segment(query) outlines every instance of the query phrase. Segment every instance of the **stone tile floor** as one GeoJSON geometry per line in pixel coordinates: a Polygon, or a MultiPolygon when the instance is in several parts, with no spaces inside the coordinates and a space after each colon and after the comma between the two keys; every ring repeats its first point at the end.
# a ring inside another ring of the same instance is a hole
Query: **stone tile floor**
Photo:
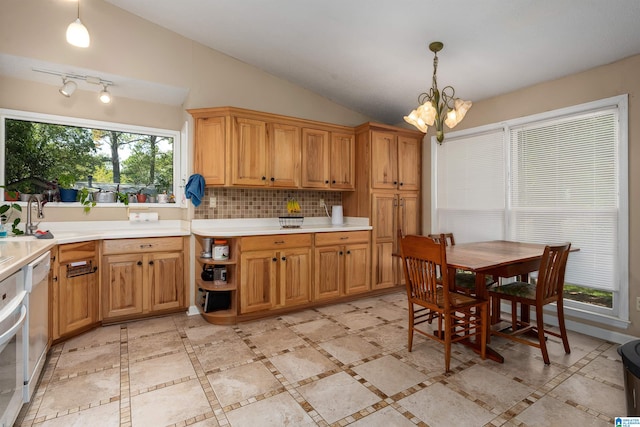
{"type": "Polygon", "coordinates": [[[445,374],[442,344],[416,335],[412,353],[407,352],[407,295],[398,293],[320,308],[232,326],[211,326],[199,316],[176,315],[103,327],[53,347],[40,383],[30,405],[24,406],[16,425],[27,426],[297,426],[485,426],[612,426],[614,416],[626,415],[622,368],[616,344],[570,332],[571,355],[565,355],[559,340],[549,337],[551,365],[545,367],[538,349],[494,338],[491,345],[505,356],[505,364],[484,360],[460,344],[453,344],[452,372],[445,374]]]}

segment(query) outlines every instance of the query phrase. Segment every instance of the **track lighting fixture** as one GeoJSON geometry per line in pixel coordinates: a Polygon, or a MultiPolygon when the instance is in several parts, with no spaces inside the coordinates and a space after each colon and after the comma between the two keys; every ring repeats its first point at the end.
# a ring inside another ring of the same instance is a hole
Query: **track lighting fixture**
{"type": "Polygon", "coordinates": [[[32,68],[32,70],[36,72],[58,76],[62,78],[63,85],[59,89],[60,94],[66,97],[70,97],[74,93],[77,88],[77,84],[76,81],[84,81],[89,84],[102,86],[102,90],[99,94],[99,100],[106,105],[112,101],[112,96],[107,87],[115,85],[112,81],[106,80],[99,77],[82,75],[71,73],[62,73],[55,71],[32,68]]]}
{"type": "Polygon", "coordinates": [[[111,96],[107,88],[107,86],[109,85],[105,84],[103,86],[103,91],[100,93],[99,98],[101,102],[105,104],[109,104],[111,101],[111,96]]]}
{"type": "Polygon", "coordinates": [[[62,77],[63,85],[59,88],[59,93],[66,97],[70,97],[75,91],[77,87],[77,85],[75,81],[67,79],[67,78],[68,77],[64,76],[62,77]]]}
{"type": "Polygon", "coordinates": [[[87,29],[82,23],[79,18],[80,0],[78,0],[77,13],[77,19],[70,24],[67,28],[66,35],[66,39],[68,43],[75,46],[84,48],[89,47],[90,43],[90,37],[87,29]]]}

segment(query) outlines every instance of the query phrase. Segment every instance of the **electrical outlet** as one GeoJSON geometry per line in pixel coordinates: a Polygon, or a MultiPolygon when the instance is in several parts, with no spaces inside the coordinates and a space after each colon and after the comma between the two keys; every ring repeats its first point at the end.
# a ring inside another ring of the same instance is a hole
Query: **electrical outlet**
{"type": "Polygon", "coordinates": [[[640,311],[640,297],[637,297],[636,300],[636,310],[639,311],[640,311]]]}
{"type": "Polygon", "coordinates": [[[210,208],[215,208],[217,205],[217,198],[215,197],[210,197],[210,202],[209,204],[210,208]]]}
{"type": "Polygon", "coordinates": [[[320,199],[319,202],[319,206],[321,207],[325,207],[326,205],[325,206],[325,201],[324,199],[320,199]]]}

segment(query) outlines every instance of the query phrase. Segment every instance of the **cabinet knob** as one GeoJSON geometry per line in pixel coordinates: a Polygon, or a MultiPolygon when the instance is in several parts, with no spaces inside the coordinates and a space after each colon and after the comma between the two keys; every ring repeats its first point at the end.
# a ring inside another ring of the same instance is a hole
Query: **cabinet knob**
{"type": "Polygon", "coordinates": [[[332,183],[335,184],[336,182],[336,180],[333,180],[332,183]]]}
{"type": "Polygon", "coordinates": [[[329,180],[325,180],[325,184],[328,184],[329,182],[329,180]]]}
{"type": "Polygon", "coordinates": [[[271,259],[273,260],[271,261],[276,262],[277,260],[277,258],[275,257],[271,259]]]}
{"type": "Polygon", "coordinates": [[[142,261],[138,261],[137,264],[139,266],[143,265],[142,264],[142,261]]]}
{"type": "Polygon", "coordinates": [[[350,249],[349,251],[348,249],[347,254],[351,254],[350,249]]]}
{"type": "Polygon", "coordinates": [[[272,176],[270,179],[271,182],[274,182],[275,180],[274,176],[273,178],[272,176]]]}
{"type": "Polygon", "coordinates": [[[403,182],[400,182],[400,186],[403,186],[404,185],[403,182]]]}
{"type": "Polygon", "coordinates": [[[56,276],[55,276],[51,279],[55,282],[59,281],[58,280],[58,277],[56,276]]]}
{"type": "Polygon", "coordinates": [[[286,257],[283,256],[281,259],[282,261],[286,261],[286,257]]]}
{"type": "Polygon", "coordinates": [[[398,184],[398,181],[394,181],[393,184],[396,185],[398,184]]]}
{"type": "Polygon", "coordinates": [[[341,255],[343,255],[343,251],[339,251],[339,255],[343,256],[341,255]]]}
{"type": "Polygon", "coordinates": [[[149,264],[150,265],[154,265],[154,261],[149,261],[148,265],[149,264]]]}
{"type": "Polygon", "coordinates": [[[266,176],[262,176],[261,180],[262,179],[264,181],[266,181],[266,176]]]}

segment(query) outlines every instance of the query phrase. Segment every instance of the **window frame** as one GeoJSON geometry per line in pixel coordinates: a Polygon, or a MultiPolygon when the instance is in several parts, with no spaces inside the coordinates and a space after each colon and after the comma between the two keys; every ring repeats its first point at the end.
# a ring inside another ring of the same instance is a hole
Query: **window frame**
{"type": "MultiPolygon", "coordinates": [[[[66,116],[54,115],[42,113],[7,109],[0,109],[0,185],[5,185],[5,168],[6,154],[5,150],[6,130],[6,120],[10,119],[86,128],[141,134],[154,135],[173,138],[173,193],[175,197],[175,203],[156,203],[147,205],[160,208],[186,208],[184,201],[184,192],[186,168],[186,130],[174,130],[127,124],[66,116]]],[[[80,206],[80,203],[52,203],[52,206],[61,207],[69,207],[80,206]]],[[[98,203],[94,208],[118,206],[118,203],[98,203]]],[[[0,192],[0,200],[4,200],[4,192],[0,192]]]]}
{"type": "MultiPolygon", "coordinates": [[[[505,154],[504,168],[507,179],[505,187],[504,234],[509,239],[511,201],[510,196],[511,177],[510,140],[511,129],[533,123],[569,117],[605,109],[616,108],[618,113],[618,152],[617,159],[619,187],[619,197],[617,210],[618,228],[617,232],[618,254],[616,269],[619,273],[618,291],[613,291],[613,308],[607,308],[565,299],[565,313],[576,318],[605,324],[624,329],[629,326],[629,211],[628,136],[628,95],[624,94],[595,101],[491,124],[449,133],[446,138],[468,137],[498,130],[502,131],[505,154]]],[[[436,138],[431,137],[431,173],[432,177],[431,208],[431,230],[438,230],[437,179],[438,144],[436,138]]]]}

